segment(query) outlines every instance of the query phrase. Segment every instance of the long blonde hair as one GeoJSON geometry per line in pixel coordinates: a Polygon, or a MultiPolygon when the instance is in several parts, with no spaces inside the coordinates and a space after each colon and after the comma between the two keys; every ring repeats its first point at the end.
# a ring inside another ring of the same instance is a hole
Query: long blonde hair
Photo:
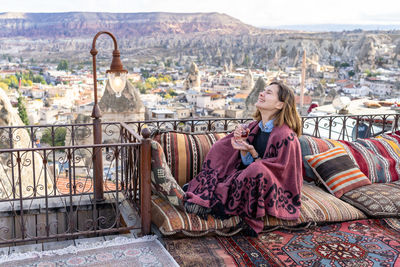
{"type": "MultiPolygon", "coordinates": [[[[277,85],[279,89],[278,93],[278,97],[279,101],[283,102],[283,107],[275,114],[274,119],[274,126],[281,126],[284,122],[290,128],[299,136],[302,134],[302,124],[301,119],[297,111],[294,93],[292,89],[282,83],[278,82],[272,82],[268,85],[277,85]]],[[[261,113],[258,108],[252,117],[257,121],[261,121],[261,113]]]]}

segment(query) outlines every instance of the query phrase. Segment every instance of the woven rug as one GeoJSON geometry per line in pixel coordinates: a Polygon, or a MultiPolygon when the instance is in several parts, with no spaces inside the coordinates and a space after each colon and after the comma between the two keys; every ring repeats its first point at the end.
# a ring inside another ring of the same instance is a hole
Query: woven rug
{"type": "Polygon", "coordinates": [[[284,266],[400,266],[400,242],[399,221],[395,219],[386,220],[380,219],[372,219],[332,224],[294,232],[294,231],[279,230],[260,234],[258,238],[252,238],[241,235],[230,237],[219,237],[172,239],[165,239],[167,249],[180,266],[284,266]]]}
{"type": "Polygon", "coordinates": [[[99,242],[76,246],[71,246],[67,248],[58,250],[39,252],[17,253],[6,256],[0,257],[0,266],[44,266],[48,267],[55,266],[111,266],[115,267],[126,266],[164,266],[173,267],[178,266],[175,261],[156,238],[152,236],[137,239],[120,237],[110,241],[99,242]]]}

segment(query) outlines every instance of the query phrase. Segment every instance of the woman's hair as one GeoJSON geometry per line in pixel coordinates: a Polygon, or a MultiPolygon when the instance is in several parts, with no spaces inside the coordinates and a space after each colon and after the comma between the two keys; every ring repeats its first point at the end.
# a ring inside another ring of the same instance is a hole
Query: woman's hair
{"type": "MultiPolygon", "coordinates": [[[[284,123],[287,124],[299,137],[302,133],[302,124],[301,119],[297,111],[295,100],[295,96],[293,90],[288,87],[282,83],[278,82],[272,82],[268,85],[277,85],[279,89],[278,93],[278,97],[279,101],[283,102],[283,106],[282,109],[278,111],[275,115],[274,126],[280,126],[284,123]]],[[[255,120],[260,121],[261,119],[261,113],[259,109],[257,109],[253,116],[255,120]]]]}

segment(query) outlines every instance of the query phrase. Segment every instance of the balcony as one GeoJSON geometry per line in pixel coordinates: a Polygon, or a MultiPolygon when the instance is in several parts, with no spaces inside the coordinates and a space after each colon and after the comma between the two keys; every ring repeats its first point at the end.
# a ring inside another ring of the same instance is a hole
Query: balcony
{"type": "MultiPolygon", "coordinates": [[[[0,127],[0,230],[0,246],[70,239],[98,236],[135,231],[140,234],[150,234],[150,146],[147,132],[143,137],[138,135],[146,128],[151,132],[160,131],[203,132],[229,132],[239,123],[243,123],[252,119],[198,119],[116,122],[102,122],[103,144],[92,145],[93,124],[44,125],[40,126],[0,127]],[[100,151],[103,159],[103,182],[104,200],[95,199],[95,191],[99,190],[93,170],[93,159],[100,151]],[[50,133],[51,139],[49,146],[36,146],[35,139],[46,132],[50,133]],[[65,146],[56,146],[56,133],[58,129],[65,129],[66,134],[65,146]],[[127,222],[129,218],[136,222],[133,225],[127,222]],[[126,204],[131,212],[126,215],[126,204]]],[[[400,114],[388,115],[348,115],[303,117],[303,133],[309,135],[350,141],[358,137],[375,136],[387,131],[397,130],[400,114]]]]}

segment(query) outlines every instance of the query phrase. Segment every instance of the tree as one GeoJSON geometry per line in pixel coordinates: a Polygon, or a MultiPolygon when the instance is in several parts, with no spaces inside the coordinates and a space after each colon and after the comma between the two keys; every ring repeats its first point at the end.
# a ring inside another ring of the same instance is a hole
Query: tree
{"type": "Polygon", "coordinates": [[[68,62],[65,60],[61,60],[57,67],[57,70],[66,70],[64,71],[68,70],[68,62]]]}
{"type": "Polygon", "coordinates": [[[18,88],[18,80],[16,76],[15,75],[12,75],[8,76],[4,79],[1,81],[7,84],[9,86],[7,87],[14,88],[18,88]]]}
{"type": "Polygon", "coordinates": [[[29,125],[29,122],[25,105],[23,101],[22,95],[18,97],[18,102],[17,106],[18,110],[18,113],[22,121],[25,125],[29,125]]]}
{"type": "Polygon", "coordinates": [[[141,72],[141,76],[146,79],[149,77],[150,77],[150,75],[149,71],[145,69],[141,69],[140,72],[141,72]]]}
{"type": "Polygon", "coordinates": [[[146,84],[149,84],[151,87],[151,89],[157,87],[159,83],[158,79],[154,77],[148,77],[150,78],[146,79],[146,84]]]}
{"type": "Polygon", "coordinates": [[[0,88],[1,88],[6,91],[8,91],[8,85],[5,83],[0,81],[0,88]]]}
{"type": "Polygon", "coordinates": [[[139,81],[137,82],[135,82],[134,85],[140,92],[141,94],[145,94],[147,93],[146,90],[144,83],[143,83],[139,81]]]}
{"type": "MultiPolygon", "coordinates": [[[[54,146],[65,146],[66,128],[64,127],[59,127],[54,130],[54,146]]],[[[44,143],[51,145],[53,145],[52,129],[47,128],[42,136],[41,142],[44,143]]]]}
{"type": "Polygon", "coordinates": [[[250,62],[250,59],[248,55],[246,54],[242,64],[243,64],[243,65],[248,67],[250,62]]]}
{"type": "Polygon", "coordinates": [[[173,97],[178,95],[175,90],[171,89],[169,89],[168,92],[169,95],[173,97]]]}

